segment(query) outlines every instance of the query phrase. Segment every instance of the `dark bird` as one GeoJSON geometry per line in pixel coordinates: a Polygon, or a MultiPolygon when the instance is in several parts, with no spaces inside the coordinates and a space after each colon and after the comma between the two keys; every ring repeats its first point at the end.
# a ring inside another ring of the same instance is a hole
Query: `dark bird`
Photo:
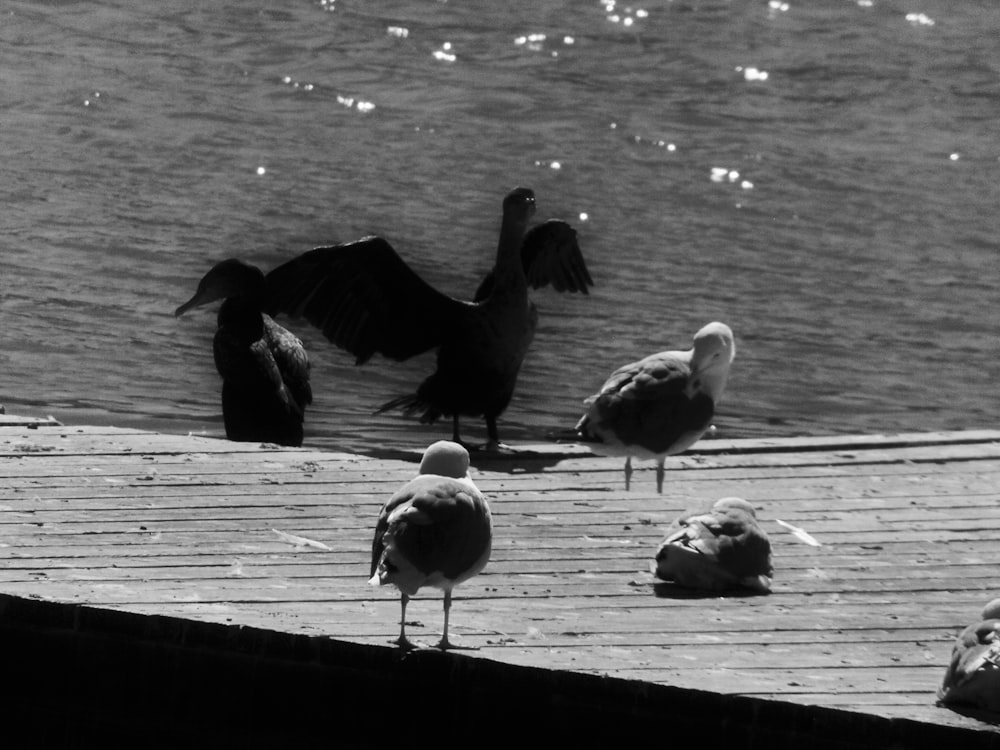
{"type": "Polygon", "coordinates": [[[604,455],[626,456],[625,471],[626,490],[630,487],[632,457],[657,460],[657,491],[662,492],[665,457],[682,452],[695,443],[710,427],[715,407],[724,389],[735,353],[734,337],[730,327],[714,321],[695,333],[693,349],[685,351],[664,351],[625,365],[614,371],[596,394],[585,400],[588,410],[575,427],[578,438],[594,452],[604,455]]]}
{"type": "Polygon", "coordinates": [[[1000,599],[994,599],[985,606],[979,621],[968,626],[958,637],[954,645],[950,662],[938,692],[939,703],[950,706],[965,706],[1000,714],[1000,599]]]}
{"type": "Polygon", "coordinates": [[[773,572],[770,541],[758,524],[754,508],[749,502],[737,497],[727,497],[716,501],[708,508],[685,513],[675,521],[673,530],[660,545],[656,555],[654,573],[661,579],[674,582],[685,587],[705,591],[720,591],[743,588],[759,593],[769,593],[773,572]]]}
{"type": "Polygon", "coordinates": [[[222,406],[227,438],[234,441],[267,442],[296,447],[302,444],[304,412],[312,400],[308,356],[300,340],[262,312],[264,276],[258,268],[235,259],[229,259],[216,264],[200,281],[195,295],[174,312],[178,317],[191,308],[223,299],[218,314],[218,328],[213,341],[214,361],[223,381],[222,406]]]}
{"type": "Polygon", "coordinates": [[[469,454],[461,445],[448,441],[437,441],[427,448],[421,462],[418,475],[401,488],[381,509],[373,541],[370,584],[376,586],[394,584],[401,593],[400,635],[396,643],[407,649],[414,647],[405,635],[405,614],[408,601],[424,585],[444,590],[444,621],[442,637],[438,645],[441,649],[454,648],[448,637],[449,618],[453,588],[482,571],[491,556],[492,524],[489,506],[469,476],[469,454]]]}
{"type": "Polygon", "coordinates": [[[496,421],[511,401],[519,370],[535,331],[537,312],[528,297],[528,288],[551,284],[558,290],[586,292],[592,282],[576,240],[576,231],[563,221],[550,220],[528,230],[528,223],[535,210],[534,192],[520,187],[505,196],[495,266],[483,281],[473,301],[463,301],[438,292],[415,273],[383,237],[371,236],[352,243],[313,249],[271,271],[267,277],[267,311],[304,318],[323,332],[327,339],[355,356],[357,365],[367,362],[376,352],[398,362],[437,348],[437,368],[413,393],[387,402],[378,411],[402,408],[407,415],[420,414],[420,422],[431,423],[446,415],[453,419],[453,441],[460,443],[459,417],[484,417],[491,450],[500,446],[496,421]]]}

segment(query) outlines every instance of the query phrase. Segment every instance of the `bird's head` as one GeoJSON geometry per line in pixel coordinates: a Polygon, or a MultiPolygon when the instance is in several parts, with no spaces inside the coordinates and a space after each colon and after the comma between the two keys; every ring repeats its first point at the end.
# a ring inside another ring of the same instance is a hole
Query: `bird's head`
{"type": "Polygon", "coordinates": [[[733,333],[729,326],[720,322],[712,322],[699,330],[694,336],[693,351],[691,366],[697,378],[702,384],[702,389],[714,400],[718,398],[725,386],[730,366],[735,356],[735,345],[733,333]]]}
{"type": "Polygon", "coordinates": [[[176,309],[175,316],[179,316],[192,308],[219,300],[241,295],[256,296],[262,291],[264,278],[260,269],[237,259],[228,259],[218,263],[210,269],[200,281],[193,297],[176,309]]]}
{"type": "Polygon", "coordinates": [[[756,519],[756,514],[753,505],[744,499],[739,497],[725,497],[716,501],[712,506],[713,510],[722,511],[734,510],[743,512],[756,519]]]}
{"type": "Polygon", "coordinates": [[[523,187],[516,187],[506,195],[503,204],[503,210],[505,215],[511,215],[519,218],[526,223],[535,213],[536,207],[535,194],[531,189],[523,187]]]}
{"type": "Polygon", "coordinates": [[[419,471],[421,475],[430,474],[458,479],[464,478],[467,474],[470,463],[470,458],[467,450],[459,444],[451,441],[441,440],[430,445],[425,451],[421,462],[419,471]]]}
{"type": "Polygon", "coordinates": [[[1000,598],[998,598],[990,601],[984,608],[982,615],[982,620],[1000,619],[1000,598]]]}

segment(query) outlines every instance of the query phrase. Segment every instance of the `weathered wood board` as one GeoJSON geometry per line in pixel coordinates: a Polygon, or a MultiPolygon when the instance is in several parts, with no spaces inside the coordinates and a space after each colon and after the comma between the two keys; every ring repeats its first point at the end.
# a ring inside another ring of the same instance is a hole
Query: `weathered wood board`
{"type": "MultiPolygon", "coordinates": [[[[1000,431],[748,441],[706,441],[684,456],[668,459],[665,491],[656,495],[651,466],[639,465],[630,493],[624,490],[621,459],[594,458],[576,445],[531,446],[506,457],[477,456],[473,478],[490,499],[495,523],[494,554],[485,572],[457,589],[451,627],[477,658],[768,698],[993,732],[994,726],[935,706],[935,694],[955,636],[1000,589],[1000,431]],[[694,502],[738,494],[754,503],[774,546],[776,581],[770,596],[698,597],[657,580],[648,572],[652,555],[674,517],[694,502]],[[823,546],[807,546],[777,523],[777,518],[808,530],[823,546]]],[[[205,438],[11,420],[0,428],[0,592],[10,595],[311,634],[370,644],[386,644],[397,634],[399,609],[395,590],[367,586],[374,521],[381,503],[415,472],[416,456],[398,452],[389,458],[240,444],[205,438]]],[[[408,631],[427,641],[436,640],[442,621],[440,594],[429,590],[409,605],[408,631]]]]}

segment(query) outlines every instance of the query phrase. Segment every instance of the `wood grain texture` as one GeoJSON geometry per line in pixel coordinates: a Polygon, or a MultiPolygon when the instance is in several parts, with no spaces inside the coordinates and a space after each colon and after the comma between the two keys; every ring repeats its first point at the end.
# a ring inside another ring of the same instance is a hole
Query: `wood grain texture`
{"type": "MultiPolygon", "coordinates": [[[[638,464],[631,493],[623,490],[620,459],[595,458],[573,445],[532,446],[506,458],[474,457],[473,478],[491,502],[495,527],[493,557],[483,574],[457,588],[451,626],[476,658],[759,697],[993,732],[994,726],[933,705],[955,635],[1000,591],[1000,431],[702,443],[689,453],[668,459],[664,494],[656,495],[651,464],[638,464]],[[753,503],[774,547],[775,581],[771,596],[698,597],[652,578],[648,565],[673,518],[694,503],[735,494],[753,503]],[[806,546],[775,522],[779,519],[809,531],[823,546],[806,546]]],[[[378,457],[244,444],[129,429],[73,427],[11,420],[0,427],[0,593],[313,635],[386,646],[397,632],[398,598],[366,585],[372,532],[380,505],[415,472],[418,455],[400,452],[378,457]]],[[[440,630],[441,597],[429,592],[410,603],[408,631],[420,640],[433,639],[440,630]]]]}

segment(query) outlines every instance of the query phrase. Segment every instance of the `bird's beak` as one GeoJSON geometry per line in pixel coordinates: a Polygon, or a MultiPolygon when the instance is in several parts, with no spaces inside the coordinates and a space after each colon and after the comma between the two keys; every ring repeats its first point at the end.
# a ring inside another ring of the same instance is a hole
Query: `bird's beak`
{"type": "Polygon", "coordinates": [[[177,308],[174,313],[175,317],[179,317],[180,316],[192,308],[211,300],[203,299],[203,295],[200,290],[190,299],[177,308]]]}

